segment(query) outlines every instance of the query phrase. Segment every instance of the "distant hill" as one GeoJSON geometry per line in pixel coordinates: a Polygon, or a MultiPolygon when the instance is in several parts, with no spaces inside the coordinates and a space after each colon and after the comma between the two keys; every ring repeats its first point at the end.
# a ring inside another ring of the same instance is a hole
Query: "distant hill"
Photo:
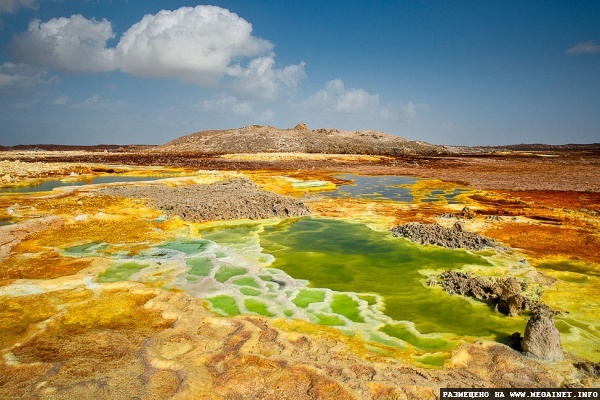
{"type": "Polygon", "coordinates": [[[154,147],[153,145],[115,145],[111,144],[107,145],[103,144],[95,145],[67,145],[45,144],[32,144],[30,145],[0,146],[0,151],[93,151],[105,151],[103,150],[112,151],[137,151],[142,149],[146,149],[154,147]]]}
{"type": "Polygon", "coordinates": [[[600,143],[582,144],[572,144],[552,145],[535,143],[533,144],[519,144],[500,146],[495,146],[494,149],[502,150],[525,151],[600,151],[600,143]]]}
{"type": "Polygon", "coordinates": [[[349,154],[406,155],[417,154],[445,154],[450,151],[444,146],[433,145],[425,142],[408,140],[403,138],[372,130],[342,131],[335,129],[319,129],[311,130],[302,122],[292,129],[280,129],[270,126],[253,125],[236,129],[203,131],[180,137],[154,149],[152,151],[175,152],[199,152],[207,154],[257,153],[262,152],[287,152],[349,154]]]}

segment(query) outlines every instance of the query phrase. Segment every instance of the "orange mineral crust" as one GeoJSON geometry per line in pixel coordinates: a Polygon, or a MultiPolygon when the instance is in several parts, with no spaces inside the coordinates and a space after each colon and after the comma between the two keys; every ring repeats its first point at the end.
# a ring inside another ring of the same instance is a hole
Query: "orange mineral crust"
{"type": "Polygon", "coordinates": [[[493,224],[486,230],[486,234],[522,251],[530,257],[560,257],[586,261],[600,264],[600,221],[597,210],[600,209],[600,193],[591,193],[551,191],[529,192],[513,191],[515,192],[505,191],[470,197],[481,206],[485,214],[501,216],[501,222],[493,224]]]}

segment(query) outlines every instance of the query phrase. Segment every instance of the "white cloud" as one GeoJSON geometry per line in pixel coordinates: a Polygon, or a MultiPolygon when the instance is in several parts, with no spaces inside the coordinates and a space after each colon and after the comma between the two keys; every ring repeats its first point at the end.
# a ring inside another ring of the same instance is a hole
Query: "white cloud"
{"type": "Polygon", "coordinates": [[[379,109],[379,95],[370,93],[362,89],[350,88],[352,89],[346,89],[342,79],[336,79],[331,81],[326,82],[325,87],[309,97],[306,103],[308,107],[323,111],[344,114],[369,113],[376,113],[379,109]]]}
{"type": "Polygon", "coordinates": [[[97,72],[117,70],[143,77],[170,78],[203,86],[215,86],[225,81],[240,93],[265,98],[274,98],[287,90],[295,88],[304,76],[304,62],[279,68],[274,63],[273,43],[252,35],[252,25],[234,13],[216,6],[198,6],[193,8],[183,7],[173,11],[164,10],[154,15],[146,15],[124,33],[115,47],[107,47],[107,42],[115,36],[108,20],[89,20],[80,15],[74,15],[68,18],[55,18],[43,23],[38,20],[32,21],[27,32],[15,36],[10,43],[13,55],[21,61],[71,72],[97,72]]]}
{"type": "Polygon", "coordinates": [[[231,113],[237,115],[250,115],[253,110],[253,105],[249,102],[240,102],[236,97],[228,95],[220,95],[217,99],[204,101],[198,104],[197,109],[201,111],[212,111],[226,114],[231,113]]]}
{"type": "Polygon", "coordinates": [[[0,90],[4,89],[23,88],[31,87],[50,83],[55,80],[55,77],[48,77],[48,71],[42,68],[20,63],[5,63],[0,66],[0,90]]]}
{"type": "Polygon", "coordinates": [[[10,45],[13,55],[20,61],[45,67],[55,68],[71,72],[92,72],[109,71],[115,69],[114,50],[106,47],[107,41],[114,37],[110,23],[105,19],[101,21],[89,20],[80,15],[74,15],[68,18],[55,18],[43,23],[39,20],[33,20],[29,25],[28,31],[13,38],[10,45]]]}
{"type": "Polygon", "coordinates": [[[122,70],[136,75],[148,77],[173,77],[183,81],[205,85],[216,84],[226,71],[227,67],[237,58],[252,57],[270,52],[274,46],[268,41],[252,36],[252,25],[230,11],[214,6],[198,6],[194,8],[185,7],[172,11],[163,10],[155,15],[147,15],[125,32],[117,47],[117,52],[122,70]]]}
{"type": "Polygon", "coordinates": [[[581,54],[591,54],[600,53],[600,46],[593,41],[588,41],[586,42],[579,43],[570,48],[565,52],[568,54],[578,55],[581,54]]]}
{"type": "Polygon", "coordinates": [[[252,94],[256,96],[268,99],[276,98],[283,91],[291,90],[297,87],[300,81],[306,76],[304,70],[305,63],[302,62],[296,65],[290,65],[280,69],[273,68],[274,62],[274,57],[272,54],[264,57],[259,57],[252,60],[245,69],[238,65],[227,69],[227,74],[235,78],[232,85],[233,89],[244,94],[252,94]]]}
{"type": "Polygon", "coordinates": [[[419,112],[429,109],[429,105],[425,104],[418,104],[411,101],[410,101],[400,107],[406,119],[409,120],[413,119],[419,112]]]}
{"type": "Polygon", "coordinates": [[[21,8],[37,9],[39,1],[37,0],[0,0],[0,14],[7,13],[14,13],[21,8]]]}
{"type": "Polygon", "coordinates": [[[346,88],[342,79],[335,79],[325,83],[324,88],[316,92],[298,105],[299,111],[304,114],[303,118],[311,118],[316,115],[320,120],[335,121],[341,117],[346,121],[358,122],[366,126],[374,126],[385,120],[397,123],[405,123],[415,119],[419,113],[428,109],[428,105],[410,101],[404,104],[394,104],[390,103],[382,104],[379,94],[370,92],[361,88],[346,88]]]}

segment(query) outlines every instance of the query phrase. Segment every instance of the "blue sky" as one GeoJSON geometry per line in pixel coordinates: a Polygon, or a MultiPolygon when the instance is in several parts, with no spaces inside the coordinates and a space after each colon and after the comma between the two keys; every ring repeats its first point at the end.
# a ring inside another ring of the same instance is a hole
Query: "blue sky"
{"type": "Polygon", "coordinates": [[[288,128],[305,121],[310,128],[371,129],[438,144],[487,145],[522,143],[600,143],[600,1],[331,1],[232,0],[201,3],[190,1],[134,0],[0,0],[0,145],[45,143],[68,144],[161,144],[179,136],[206,129],[225,129],[257,124],[288,128]]]}

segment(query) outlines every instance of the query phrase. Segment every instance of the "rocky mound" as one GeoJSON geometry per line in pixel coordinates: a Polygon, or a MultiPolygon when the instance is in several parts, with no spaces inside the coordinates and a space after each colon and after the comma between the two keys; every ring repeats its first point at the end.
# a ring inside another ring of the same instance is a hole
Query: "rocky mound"
{"type": "Polygon", "coordinates": [[[426,224],[411,222],[406,224],[398,226],[392,229],[392,235],[396,237],[404,237],[421,244],[430,244],[444,247],[454,249],[462,248],[470,250],[481,250],[487,247],[501,249],[505,248],[492,239],[482,236],[478,234],[464,231],[463,226],[460,222],[455,223],[452,228],[446,228],[438,224],[426,224]]]}
{"type": "Polygon", "coordinates": [[[560,334],[553,321],[554,311],[543,304],[533,310],[532,317],[528,320],[521,345],[522,349],[527,355],[543,359],[549,361],[559,361],[563,359],[563,354],[560,337],[560,334]]]}
{"type": "Polygon", "coordinates": [[[177,187],[169,187],[161,184],[128,186],[113,186],[102,189],[101,194],[117,196],[145,198],[153,206],[163,211],[170,216],[176,216],[196,222],[220,220],[251,219],[280,218],[305,216],[310,214],[309,209],[301,202],[289,197],[262,190],[257,185],[245,178],[239,178],[202,185],[192,185],[177,187]]]}
{"type": "Polygon", "coordinates": [[[521,285],[516,279],[512,278],[493,280],[485,279],[475,275],[458,271],[447,270],[438,276],[445,291],[452,295],[456,294],[473,297],[479,300],[487,302],[491,306],[497,311],[504,314],[513,316],[518,315],[524,310],[531,310],[538,307],[539,303],[526,297],[521,294],[522,289],[521,285]]]}
{"type": "MultiPolygon", "coordinates": [[[[523,338],[519,332],[515,332],[511,337],[512,347],[522,351],[527,355],[549,361],[559,361],[563,359],[563,354],[559,332],[554,323],[553,317],[556,313],[545,304],[528,298],[521,293],[526,284],[521,284],[513,278],[490,280],[471,274],[458,271],[447,270],[438,276],[445,291],[452,295],[457,294],[473,297],[486,302],[497,311],[506,315],[515,316],[526,310],[531,311],[531,317],[527,323],[523,338]]],[[[434,284],[438,281],[430,281],[430,284],[434,284]]]]}
{"type": "Polygon", "coordinates": [[[270,152],[288,152],[311,153],[346,154],[410,155],[418,154],[431,155],[449,153],[445,147],[418,141],[410,141],[403,138],[372,130],[350,131],[342,131],[335,129],[319,129],[311,130],[302,122],[292,129],[281,129],[269,126],[252,125],[237,129],[221,130],[209,130],[195,133],[181,137],[158,147],[155,151],[170,152],[198,152],[215,155],[224,154],[270,152]]]}

